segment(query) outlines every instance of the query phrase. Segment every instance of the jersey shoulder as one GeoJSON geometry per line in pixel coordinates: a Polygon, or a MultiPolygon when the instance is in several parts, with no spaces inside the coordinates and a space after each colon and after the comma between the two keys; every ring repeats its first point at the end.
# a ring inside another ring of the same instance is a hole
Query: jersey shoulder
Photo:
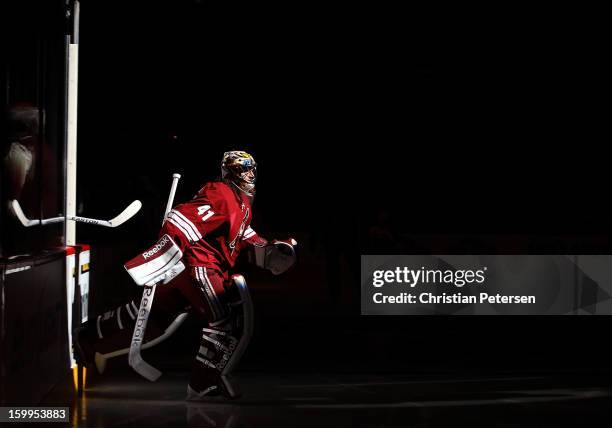
{"type": "Polygon", "coordinates": [[[227,184],[219,181],[216,181],[207,183],[201,188],[193,199],[189,202],[190,204],[209,205],[213,207],[218,211],[225,211],[229,201],[235,198],[233,191],[227,184]]]}
{"type": "Polygon", "coordinates": [[[221,181],[212,181],[204,184],[198,192],[195,198],[210,196],[210,195],[219,196],[229,197],[233,195],[233,190],[229,186],[229,185],[221,181]]]}
{"type": "Polygon", "coordinates": [[[222,200],[226,200],[230,198],[234,198],[233,190],[229,187],[226,183],[217,181],[207,183],[199,190],[194,199],[205,199],[222,200]]]}

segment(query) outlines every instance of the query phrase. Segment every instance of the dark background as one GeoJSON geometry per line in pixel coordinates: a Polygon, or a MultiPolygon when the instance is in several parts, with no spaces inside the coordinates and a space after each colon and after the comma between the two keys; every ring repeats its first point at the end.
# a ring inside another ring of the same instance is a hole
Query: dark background
{"type": "MultiPolygon", "coordinates": [[[[92,313],[101,312],[137,291],[120,266],[157,237],[172,172],[183,173],[176,202],[190,198],[204,181],[216,177],[223,151],[236,148],[252,152],[260,166],[253,227],[266,237],[297,237],[301,261],[294,271],[279,279],[241,264],[251,287],[257,311],[256,336],[242,366],[246,369],[389,371],[608,369],[610,360],[604,340],[610,328],[609,317],[359,317],[359,254],[429,252],[467,253],[508,252],[609,253],[610,222],[607,205],[607,135],[603,121],[604,68],[599,25],[578,12],[514,10],[392,8],[359,4],[275,2],[253,5],[182,1],[108,3],[83,0],[81,14],[79,120],[79,215],[110,219],[134,198],[143,200],[143,211],[121,228],[109,230],[78,224],[79,241],[92,244],[92,313]]],[[[158,363],[185,369],[193,353],[193,324],[159,350],[158,363]]]]}
{"type": "Polygon", "coordinates": [[[359,317],[357,268],[359,254],[417,252],[569,252],[608,252],[610,223],[606,199],[607,181],[603,141],[603,111],[598,100],[603,80],[603,61],[597,50],[598,27],[578,27],[579,17],[558,20],[549,13],[521,10],[481,17],[482,10],[430,10],[305,2],[222,7],[209,3],[179,2],[114,7],[85,1],[82,14],[80,120],[80,191],[90,212],[115,212],[121,199],[152,198],[128,229],[110,232],[82,227],[81,237],[93,243],[106,241],[115,255],[120,240],[147,246],[155,234],[172,171],[186,175],[177,199],[189,198],[203,180],[217,174],[220,154],[227,148],[239,147],[252,152],[260,164],[255,213],[255,228],[265,235],[290,233],[300,241],[301,265],[288,277],[275,279],[247,269],[258,312],[259,328],[245,366],[297,369],[398,370],[496,369],[608,366],[605,345],[599,339],[609,322],[607,318],[508,317],[489,318],[359,317]],[[514,245],[505,244],[504,237],[516,237],[514,245]]]}
{"type": "Polygon", "coordinates": [[[81,38],[80,155],[80,192],[87,207],[98,212],[100,203],[111,212],[110,195],[140,197],[146,180],[165,197],[165,186],[172,171],[185,173],[179,199],[190,197],[204,180],[217,175],[220,154],[226,149],[240,147],[253,152],[261,166],[257,211],[264,228],[317,230],[334,217],[344,224],[359,218],[365,253],[369,250],[368,230],[382,210],[389,215],[394,234],[572,236],[609,236],[610,223],[606,201],[607,168],[601,99],[605,62],[598,49],[600,33],[596,22],[587,27],[579,12],[570,18],[561,11],[509,10],[503,13],[476,9],[375,8],[358,5],[310,3],[218,6],[207,2],[180,1],[152,4],[133,2],[120,8],[86,1],[83,5],[81,38]]]}

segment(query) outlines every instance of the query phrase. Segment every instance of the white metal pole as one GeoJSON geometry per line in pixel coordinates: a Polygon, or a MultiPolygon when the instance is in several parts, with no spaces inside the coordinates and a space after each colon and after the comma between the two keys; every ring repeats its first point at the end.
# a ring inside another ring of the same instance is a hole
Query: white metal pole
{"type": "MultiPolygon", "coordinates": [[[[65,215],[76,215],[76,184],[77,162],[77,105],[78,83],[78,37],[79,15],[79,4],[77,0],[72,11],[74,26],[68,49],[67,109],[66,140],[66,181],[65,196],[66,200],[65,215]]],[[[67,297],[67,321],[70,367],[74,368],[76,364],[73,353],[72,327],[73,317],[72,308],[76,284],[78,276],[73,274],[73,269],[78,269],[76,262],[76,255],[66,257],[67,297]]],[[[66,246],[76,245],[76,223],[65,221],[65,232],[66,246]]],[[[80,380],[80,372],[78,375],[80,380]]]]}
{"type": "MultiPolygon", "coordinates": [[[[66,195],[66,216],[76,216],[77,180],[77,121],[78,99],[78,38],[79,16],[79,1],[75,1],[73,10],[74,28],[72,40],[69,46],[68,57],[68,94],[67,123],[67,167],[66,176],[67,180],[66,195]]],[[[66,245],[76,245],[76,223],[72,221],[66,221],[66,245]]]]}

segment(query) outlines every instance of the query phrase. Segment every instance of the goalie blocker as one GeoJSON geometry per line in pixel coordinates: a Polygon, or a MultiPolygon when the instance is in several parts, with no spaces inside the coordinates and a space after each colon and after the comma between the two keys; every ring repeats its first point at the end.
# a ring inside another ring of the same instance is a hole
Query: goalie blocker
{"type": "Polygon", "coordinates": [[[126,270],[138,286],[159,284],[158,283],[166,284],[183,271],[185,267],[181,260],[183,253],[175,242],[171,239],[169,235],[164,234],[155,245],[128,262],[124,266],[126,270]]]}

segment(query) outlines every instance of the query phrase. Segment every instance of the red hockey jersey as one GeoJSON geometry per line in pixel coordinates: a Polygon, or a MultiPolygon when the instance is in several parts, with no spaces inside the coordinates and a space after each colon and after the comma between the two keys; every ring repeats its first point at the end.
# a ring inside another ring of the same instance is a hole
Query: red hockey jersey
{"type": "Polygon", "coordinates": [[[195,197],[188,202],[178,205],[168,213],[161,234],[168,233],[184,253],[184,261],[190,266],[203,266],[219,269],[223,271],[233,267],[240,251],[247,245],[264,246],[267,242],[256,233],[250,226],[252,215],[251,203],[248,197],[241,192],[235,191],[227,184],[223,182],[212,182],[203,186],[195,197]]]}

